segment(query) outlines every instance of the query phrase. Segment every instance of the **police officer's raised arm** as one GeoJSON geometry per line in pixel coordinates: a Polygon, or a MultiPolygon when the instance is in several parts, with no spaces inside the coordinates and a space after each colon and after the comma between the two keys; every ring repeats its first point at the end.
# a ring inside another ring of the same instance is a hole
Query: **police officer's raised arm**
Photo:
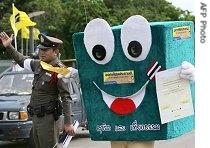
{"type": "Polygon", "coordinates": [[[0,37],[2,41],[3,46],[7,49],[7,51],[10,55],[20,66],[24,68],[24,61],[26,58],[13,47],[11,43],[12,43],[13,38],[13,34],[9,37],[5,32],[1,32],[0,35],[0,37]]]}
{"type": "Polygon", "coordinates": [[[8,50],[7,51],[10,55],[17,63],[19,65],[26,70],[30,70],[31,72],[31,69],[30,64],[32,59],[28,59],[23,55],[16,50],[11,43],[12,43],[13,38],[13,34],[9,37],[5,32],[1,32],[0,34],[0,38],[4,47],[8,50]]]}

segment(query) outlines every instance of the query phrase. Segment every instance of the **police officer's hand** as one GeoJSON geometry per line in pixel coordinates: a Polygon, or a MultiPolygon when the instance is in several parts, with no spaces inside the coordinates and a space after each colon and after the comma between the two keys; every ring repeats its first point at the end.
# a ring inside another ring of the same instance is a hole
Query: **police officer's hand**
{"type": "Polygon", "coordinates": [[[70,71],[69,73],[63,76],[64,75],[58,74],[57,78],[58,77],[59,79],[62,78],[64,82],[68,83],[70,78],[76,78],[78,75],[78,70],[72,67],[70,67],[66,68],[70,71]]]}
{"type": "Polygon", "coordinates": [[[75,134],[74,128],[72,124],[65,124],[64,127],[65,132],[71,135],[72,136],[76,135],[75,134]]]}
{"type": "Polygon", "coordinates": [[[4,47],[6,48],[7,47],[10,45],[13,39],[14,34],[13,36],[13,34],[9,37],[4,31],[0,33],[0,38],[4,47]]]}
{"type": "Polygon", "coordinates": [[[180,76],[182,78],[187,79],[191,81],[195,81],[195,70],[194,66],[190,63],[186,61],[183,61],[181,65],[181,69],[180,76]]]}

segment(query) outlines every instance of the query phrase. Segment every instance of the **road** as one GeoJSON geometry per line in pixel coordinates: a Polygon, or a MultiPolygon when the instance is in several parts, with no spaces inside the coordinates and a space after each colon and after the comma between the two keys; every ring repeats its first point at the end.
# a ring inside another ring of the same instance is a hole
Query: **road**
{"type": "MultiPolygon", "coordinates": [[[[89,136],[89,132],[87,130],[83,131],[80,129],[78,129],[75,137],[74,137],[69,145],[69,148],[111,148],[110,146],[110,142],[108,141],[92,141],[89,136]]],[[[177,138],[172,139],[168,140],[156,141],[155,146],[155,148],[195,148],[195,131],[193,131],[177,138]]],[[[1,142],[0,140],[0,148],[28,148],[26,144],[25,143],[9,142],[1,142]]]]}
{"type": "MultiPolygon", "coordinates": [[[[193,131],[177,138],[172,139],[168,140],[166,140],[156,141],[155,146],[155,148],[195,148],[195,132],[193,131]]],[[[111,148],[110,146],[110,142],[106,141],[93,141],[89,138],[89,135],[87,131],[78,131],[78,136],[77,136],[73,139],[69,145],[72,147],[70,148],[111,148]]]]}

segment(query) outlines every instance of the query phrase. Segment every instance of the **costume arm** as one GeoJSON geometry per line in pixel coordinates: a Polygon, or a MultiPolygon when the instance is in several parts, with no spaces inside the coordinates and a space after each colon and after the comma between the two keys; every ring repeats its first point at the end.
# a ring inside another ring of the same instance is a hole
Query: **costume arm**
{"type": "Polygon", "coordinates": [[[195,67],[190,63],[186,61],[183,61],[181,65],[181,70],[180,77],[185,78],[183,79],[187,79],[191,81],[195,81],[195,67]]]}

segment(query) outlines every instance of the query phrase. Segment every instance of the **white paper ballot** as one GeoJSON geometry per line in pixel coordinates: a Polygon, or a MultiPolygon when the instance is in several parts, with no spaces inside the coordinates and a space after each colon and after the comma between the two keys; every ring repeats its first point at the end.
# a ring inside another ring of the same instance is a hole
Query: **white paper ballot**
{"type": "Polygon", "coordinates": [[[178,75],[180,74],[181,67],[176,67],[174,68],[158,72],[155,76],[156,84],[156,89],[160,114],[162,124],[179,119],[185,117],[189,116],[194,114],[192,99],[190,87],[190,81],[182,78],[178,75]]]}
{"type": "MultiPolygon", "coordinates": [[[[63,148],[68,148],[68,146],[72,138],[72,136],[71,135],[67,135],[64,141],[63,142],[63,148]]],[[[74,126],[74,131],[76,131],[79,125],[79,123],[76,119],[73,124],[74,126]]]]}

